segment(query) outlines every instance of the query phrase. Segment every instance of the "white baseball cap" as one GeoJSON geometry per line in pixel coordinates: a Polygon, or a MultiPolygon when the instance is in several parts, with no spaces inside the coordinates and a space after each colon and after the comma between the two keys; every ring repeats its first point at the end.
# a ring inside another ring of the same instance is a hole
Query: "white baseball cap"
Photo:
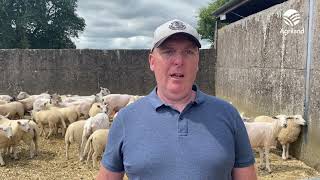
{"type": "Polygon", "coordinates": [[[190,25],[189,24],[177,19],[174,19],[163,24],[156,28],[156,29],[154,33],[154,37],[153,39],[151,52],[153,49],[159,47],[166,39],[175,34],[180,33],[187,35],[190,39],[194,41],[199,48],[201,48],[200,37],[198,33],[195,28],[194,28],[190,25]]]}

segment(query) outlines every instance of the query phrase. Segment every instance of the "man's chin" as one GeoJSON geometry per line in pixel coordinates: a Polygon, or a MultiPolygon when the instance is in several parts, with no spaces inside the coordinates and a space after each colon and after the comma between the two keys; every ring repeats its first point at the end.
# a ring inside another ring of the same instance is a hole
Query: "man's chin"
{"type": "Polygon", "coordinates": [[[186,88],[180,85],[175,85],[173,86],[168,88],[169,92],[173,94],[179,94],[183,93],[186,89],[186,88]]]}

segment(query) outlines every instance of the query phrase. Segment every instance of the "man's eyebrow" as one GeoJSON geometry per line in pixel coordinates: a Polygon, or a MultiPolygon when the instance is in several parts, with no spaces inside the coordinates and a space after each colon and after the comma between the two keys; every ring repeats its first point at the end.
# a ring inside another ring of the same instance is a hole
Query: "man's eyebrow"
{"type": "MultiPolygon", "coordinates": [[[[161,50],[174,49],[174,46],[166,45],[162,45],[157,48],[161,50]]],[[[198,47],[194,44],[191,44],[187,46],[183,49],[194,49],[198,47]]]]}
{"type": "Polygon", "coordinates": [[[174,48],[166,45],[162,45],[162,46],[157,47],[161,50],[173,49],[174,48]]]}

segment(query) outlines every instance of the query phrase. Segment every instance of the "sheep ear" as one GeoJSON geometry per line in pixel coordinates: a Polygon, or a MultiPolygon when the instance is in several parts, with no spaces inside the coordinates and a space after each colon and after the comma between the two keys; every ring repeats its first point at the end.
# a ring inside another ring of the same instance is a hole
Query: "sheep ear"
{"type": "Polygon", "coordinates": [[[273,119],[279,119],[275,116],[272,116],[273,119]]]}

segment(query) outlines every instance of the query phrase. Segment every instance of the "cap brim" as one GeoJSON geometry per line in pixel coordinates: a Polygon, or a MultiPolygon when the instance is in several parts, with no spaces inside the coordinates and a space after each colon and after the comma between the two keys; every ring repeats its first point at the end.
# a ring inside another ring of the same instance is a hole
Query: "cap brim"
{"type": "Polygon", "coordinates": [[[181,34],[182,34],[188,38],[190,40],[196,44],[198,48],[201,48],[201,44],[200,44],[199,40],[192,35],[188,33],[182,32],[178,32],[176,33],[175,33],[163,38],[156,43],[155,44],[151,50],[151,52],[156,48],[160,46],[163,43],[169,38],[174,35],[181,34]]]}

